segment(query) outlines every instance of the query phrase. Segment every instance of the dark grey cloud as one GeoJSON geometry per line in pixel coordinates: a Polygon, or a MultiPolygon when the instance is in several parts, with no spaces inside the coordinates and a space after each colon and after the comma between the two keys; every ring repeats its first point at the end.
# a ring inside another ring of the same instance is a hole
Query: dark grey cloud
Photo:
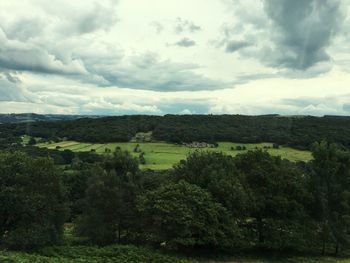
{"type": "Polygon", "coordinates": [[[343,11],[341,7],[341,0],[292,0],[264,0],[264,7],[266,13],[273,23],[272,34],[271,40],[275,45],[275,49],[272,49],[268,57],[263,58],[271,65],[277,67],[305,70],[313,66],[319,62],[326,62],[330,60],[330,56],[327,52],[327,49],[331,43],[334,36],[338,33],[340,24],[344,21],[343,11]]]}
{"type": "Polygon", "coordinates": [[[196,44],[196,42],[195,41],[190,39],[186,37],[182,39],[175,43],[174,45],[182,47],[186,47],[186,48],[195,46],[196,44]]]}
{"type": "Polygon", "coordinates": [[[226,45],[226,52],[233,53],[243,48],[251,46],[251,45],[252,44],[247,41],[229,41],[226,45]]]}
{"type": "Polygon", "coordinates": [[[193,33],[201,30],[201,27],[197,25],[193,22],[188,20],[185,20],[181,18],[177,18],[175,23],[175,27],[174,29],[177,34],[188,33],[193,33]]]}
{"type": "MultiPolygon", "coordinates": [[[[7,34],[0,29],[0,69],[7,71],[11,70],[16,71],[27,71],[39,74],[54,74],[76,79],[81,82],[103,86],[116,86],[124,88],[163,91],[208,90],[226,88],[229,84],[219,81],[213,80],[194,72],[200,67],[196,64],[174,63],[169,60],[160,60],[156,54],[145,54],[137,56],[132,56],[124,57],[122,50],[116,50],[112,49],[108,46],[101,51],[101,46],[86,45],[83,49],[78,46],[67,46],[62,44],[56,45],[53,43],[42,41],[39,46],[35,41],[24,41],[8,39],[7,34]]],[[[191,40],[185,38],[177,44],[185,47],[189,47],[194,44],[191,40]]],[[[6,77],[11,80],[11,75],[6,77]]],[[[13,77],[11,81],[16,81],[13,77]]]]}

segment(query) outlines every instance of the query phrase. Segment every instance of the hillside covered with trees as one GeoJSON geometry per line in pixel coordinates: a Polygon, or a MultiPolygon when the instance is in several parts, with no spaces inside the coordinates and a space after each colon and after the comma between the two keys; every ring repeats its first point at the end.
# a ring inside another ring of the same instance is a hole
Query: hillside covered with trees
{"type": "Polygon", "coordinates": [[[324,116],[326,117],[296,116],[292,117],[275,115],[261,116],[226,115],[183,115],[147,116],[140,115],[138,116],[126,116],[95,118],[82,118],[77,120],[48,122],[44,121],[29,123],[0,125],[0,133],[2,137],[16,137],[24,134],[53,140],[61,138],[83,142],[96,142],[100,143],[113,142],[128,142],[137,132],[152,132],[154,140],[176,143],[198,141],[211,142],[226,141],[230,142],[245,143],[271,142],[305,149],[309,149],[313,142],[324,140],[340,143],[347,147],[350,147],[350,117],[324,116]]]}

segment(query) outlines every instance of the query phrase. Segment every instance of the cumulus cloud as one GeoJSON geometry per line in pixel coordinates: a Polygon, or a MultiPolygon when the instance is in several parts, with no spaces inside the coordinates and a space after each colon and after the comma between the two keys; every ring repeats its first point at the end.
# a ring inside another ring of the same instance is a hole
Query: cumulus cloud
{"type": "Polygon", "coordinates": [[[204,90],[219,89],[227,87],[230,84],[217,80],[213,80],[194,72],[201,66],[191,63],[176,63],[169,60],[161,60],[158,55],[154,53],[146,53],[124,58],[109,65],[106,65],[103,60],[92,62],[83,59],[92,74],[104,77],[102,78],[108,82],[108,86],[117,86],[123,88],[129,88],[160,91],[167,92],[171,91],[198,90],[204,90]]]}
{"type": "Polygon", "coordinates": [[[5,27],[3,29],[9,39],[13,39],[23,41],[27,41],[28,39],[35,38],[39,36],[43,33],[45,26],[45,21],[43,21],[37,18],[31,17],[25,17],[14,21],[5,27]]]}
{"type": "Polygon", "coordinates": [[[350,66],[350,50],[347,44],[350,36],[346,27],[349,23],[350,9],[345,6],[350,0],[261,0],[234,0],[210,1],[205,5],[199,0],[170,0],[166,4],[161,0],[154,0],[153,5],[137,0],[75,0],[65,0],[55,1],[37,0],[19,1],[1,1],[0,7],[0,111],[16,112],[106,114],[227,113],[259,114],[270,113],[292,114],[305,113],[322,114],[331,113],[344,114],[350,112],[350,96],[346,96],[348,89],[350,66]],[[322,93],[322,98],[315,98],[311,95],[322,93]],[[230,3],[226,7],[221,3],[230,3]]]}
{"type": "Polygon", "coordinates": [[[177,34],[188,33],[194,33],[201,30],[202,29],[198,24],[197,26],[194,22],[187,20],[183,19],[179,17],[178,17],[175,22],[175,25],[174,30],[177,34]]]}
{"type": "Polygon", "coordinates": [[[196,24],[192,21],[178,17],[174,20],[171,20],[153,21],[149,24],[155,31],[158,35],[162,33],[163,32],[174,33],[178,35],[185,34],[191,34],[196,33],[202,30],[202,27],[196,24]]]}
{"type": "Polygon", "coordinates": [[[68,18],[67,23],[62,25],[62,29],[64,33],[69,32],[76,34],[84,34],[93,32],[97,30],[109,30],[118,20],[114,7],[112,2],[105,6],[95,3],[91,9],[86,12],[80,13],[79,11],[78,14],[79,15],[68,18]]]}
{"type": "Polygon", "coordinates": [[[20,80],[16,74],[12,74],[8,72],[0,72],[0,101],[10,101],[23,102],[30,101],[34,102],[35,101],[34,96],[33,96],[21,85],[21,81],[20,80]]]}
{"type": "Polygon", "coordinates": [[[192,47],[196,45],[196,42],[193,40],[186,37],[184,38],[183,38],[175,43],[173,44],[180,47],[192,47]]]}
{"type": "Polygon", "coordinates": [[[25,99],[21,93],[21,91],[15,84],[8,81],[3,76],[1,77],[0,78],[0,101],[22,101],[25,99]]]}
{"type": "MultiPolygon", "coordinates": [[[[83,83],[93,84],[104,87],[109,86],[116,86],[124,88],[153,90],[166,91],[218,89],[228,87],[228,83],[211,79],[195,72],[200,66],[193,63],[175,63],[168,59],[162,59],[155,53],[149,52],[142,54],[133,54],[126,57],[124,50],[110,43],[102,42],[92,36],[82,37],[70,36],[70,34],[86,34],[98,29],[104,29],[104,25],[109,26],[114,23],[103,17],[112,17],[104,7],[96,4],[81,15],[68,21],[71,28],[66,29],[68,36],[61,40],[61,30],[67,26],[65,20],[54,27],[58,34],[42,37],[39,42],[30,38],[31,32],[25,25],[23,31],[17,22],[14,27],[7,28],[17,28],[20,33],[17,38],[9,39],[6,33],[0,29],[0,67],[7,70],[26,71],[38,74],[56,74],[79,80],[83,83]]],[[[182,19],[178,20],[183,30],[192,31],[200,30],[192,23],[182,19]]],[[[184,47],[190,47],[196,44],[193,40],[184,37],[174,45],[184,47]]],[[[58,12],[57,16],[61,17],[65,15],[58,12]]]]}
{"type": "Polygon", "coordinates": [[[71,58],[69,62],[64,63],[52,54],[36,45],[15,40],[8,39],[4,32],[0,29],[0,68],[13,70],[24,71],[29,71],[45,73],[56,74],[83,74],[87,73],[82,63],[77,59],[71,58]]]}
{"type": "MultiPolygon", "coordinates": [[[[84,75],[89,74],[77,52],[81,47],[90,45],[85,41],[91,41],[87,38],[83,38],[83,35],[101,31],[107,31],[118,21],[115,9],[117,2],[111,0],[98,3],[91,1],[86,1],[83,6],[76,2],[72,2],[67,0],[63,0],[61,4],[56,4],[38,0],[36,4],[29,5],[33,8],[32,15],[24,15],[16,17],[11,17],[6,14],[2,14],[3,19],[0,23],[0,68],[21,71],[29,71],[38,73],[72,75],[84,75]]],[[[16,1],[13,6],[8,7],[16,8],[16,1]]]]}

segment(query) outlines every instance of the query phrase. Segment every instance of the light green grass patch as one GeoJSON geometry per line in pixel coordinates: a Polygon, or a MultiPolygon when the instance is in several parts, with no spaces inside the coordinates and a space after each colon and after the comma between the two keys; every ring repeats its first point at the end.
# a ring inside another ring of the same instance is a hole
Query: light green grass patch
{"type": "Polygon", "coordinates": [[[186,159],[187,155],[192,152],[197,150],[202,151],[207,151],[222,152],[229,155],[234,156],[238,154],[243,153],[249,150],[260,149],[265,149],[273,155],[276,156],[280,156],[285,159],[293,161],[308,161],[312,159],[311,153],[308,151],[302,151],[287,147],[282,147],[274,150],[271,143],[247,144],[224,142],[220,142],[217,148],[209,148],[199,149],[189,148],[185,146],[166,143],[164,142],[140,143],[133,142],[123,143],[114,143],[100,144],[82,143],[71,141],[64,141],[57,143],[50,143],[38,144],[39,147],[44,147],[55,150],[58,145],[60,150],[64,150],[67,149],[76,152],[88,152],[93,150],[97,153],[102,154],[108,149],[113,152],[118,146],[123,150],[130,151],[135,157],[139,156],[140,152],[134,152],[135,147],[139,145],[140,150],[144,152],[146,164],[141,166],[142,169],[150,169],[157,170],[168,169],[181,160],[186,159]],[[236,146],[245,146],[247,150],[242,150],[240,151],[236,150],[236,146]]]}

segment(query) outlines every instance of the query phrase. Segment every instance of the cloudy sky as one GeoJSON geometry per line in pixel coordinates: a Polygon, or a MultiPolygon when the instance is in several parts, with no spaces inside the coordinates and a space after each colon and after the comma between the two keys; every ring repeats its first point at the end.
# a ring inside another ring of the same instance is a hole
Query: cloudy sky
{"type": "Polygon", "coordinates": [[[104,114],[109,115],[132,114],[247,114],[298,114],[321,115],[327,114],[350,115],[350,0],[143,0],[0,0],[0,113],[19,112],[74,114],[104,114]]]}

